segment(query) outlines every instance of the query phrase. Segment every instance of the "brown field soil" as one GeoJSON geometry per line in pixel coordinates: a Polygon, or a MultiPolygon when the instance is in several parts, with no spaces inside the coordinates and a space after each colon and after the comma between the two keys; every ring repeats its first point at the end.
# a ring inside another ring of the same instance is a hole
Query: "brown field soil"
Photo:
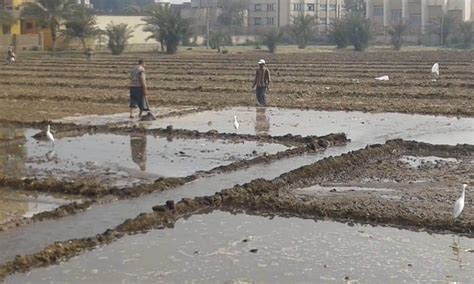
{"type": "MultiPolygon", "coordinates": [[[[287,173],[273,180],[258,179],[243,185],[238,185],[207,197],[185,198],[177,203],[170,201],[163,205],[153,206],[153,213],[144,213],[96,236],[55,243],[34,254],[26,256],[18,256],[13,260],[0,266],[0,280],[12,273],[29,271],[33,268],[44,266],[81,254],[98,246],[110,243],[130,234],[142,233],[152,229],[172,228],[177,220],[194,214],[215,210],[244,211],[256,214],[290,216],[314,219],[330,218],[350,223],[356,222],[385,225],[422,230],[442,232],[447,230],[471,237],[474,229],[474,211],[470,208],[463,213],[463,217],[456,220],[452,219],[450,209],[446,207],[446,201],[454,200],[458,193],[452,191],[449,186],[453,180],[448,177],[458,176],[465,179],[472,170],[472,160],[474,149],[472,145],[440,146],[408,141],[394,140],[382,145],[375,145],[337,157],[330,157],[287,173]],[[419,169],[421,175],[428,173],[429,179],[425,184],[400,193],[401,199],[384,199],[379,195],[350,193],[341,195],[334,192],[329,195],[303,196],[295,193],[295,189],[301,186],[308,186],[326,180],[352,180],[365,177],[372,178],[374,173],[384,174],[387,167],[399,167],[401,171],[397,174],[401,182],[413,181],[413,176],[401,177],[414,169],[403,168],[397,161],[403,155],[455,157],[462,161],[458,167],[443,165],[434,168],[424,167],[419,169]],[[368,164],[374,165],[366,169],[356,170],[368,164]],[[436,182],[438,188],[432,188],[430,183],[436,182]],[[442,176],[437,176],[441,171],[445,172],[442,176]]],[[[472,201],[468,201],[467,206],[472,207],[472,201]]]]}
{"type": "Polygon", "coordinates": [[[38,55],[19,60],[15,65],[4,66],[0,73],[0,121],[29,122],[54,119],[79,114],[107,114],[127,111],[128,93],[128,72],[138,57],[146,59],[150,90],[150,103],[154,106],[194,105],[212,107],[237,106],[252,106],[256,103],[251,87],[256,60],[261,57],[266,58],[272,74],[273,83],[269,95],[269,106],[293,108],[306,108],[326,110],[349,110],[373,112],[396,112],[452,115],[473,117],[474,113],[474,84],[473,51],[447,51],[397,52],[381,51],[367,53],[341,52],[291,54],[245,53],[228,55],[188,53],[171,56],[152,54],[130,54],[119,57],[100,55],[92,63],[79,58],[38,55]],[[430,73],[431,65],[439,61],[441,68],[441,77],[435,79],[430,73]],[[378,82],[373,78],[388,74],[392,80],[386,82],[378,82]]]}

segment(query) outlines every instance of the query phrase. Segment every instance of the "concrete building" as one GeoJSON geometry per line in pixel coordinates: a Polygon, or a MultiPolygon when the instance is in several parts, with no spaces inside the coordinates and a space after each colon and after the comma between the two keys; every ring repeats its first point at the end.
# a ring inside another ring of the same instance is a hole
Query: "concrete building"
{"type": "Polygon", "coordinates": [[[459,21],[471,21],[474,8],[472,4],[473,0],[365,0],[366,4],[366,16],[380,27],[389,26],[391,23],[399,21],[401,19],[405,19],[409,22],[412,34],[419,34],[423,35],[428,32],[430,23],[437,20],[443,13],[454,16],[459,21]]]}
{"type": "Polygon", "coordinates": [[[335,20],[343,15],[344,11],[344,0],[252,0],[249,9],[249,18],[248,22],[251,31],[256,31],[273,27],[283,27],[292,23],[293,18],[301,13],[315,17],[318,25],[319,32],[324,34],[327,33],[331,25],[335,20]]]}

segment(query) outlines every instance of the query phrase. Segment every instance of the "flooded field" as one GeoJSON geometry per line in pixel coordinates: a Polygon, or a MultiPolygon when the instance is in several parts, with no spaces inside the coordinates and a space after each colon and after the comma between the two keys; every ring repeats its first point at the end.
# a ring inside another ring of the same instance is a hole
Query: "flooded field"
{"type": "Polygon", "coordinates": [[[345,280],[368,282],[384,279],[390,282],[433,282],[470,282],[474,277],[474,253],[466,252],[474,248],[474,240],[465,238],[454,238],[449,235],[432,235],[389,228],[356,225],[352,226],[328,221],[317,221],[294,218],[269,218],[216,211],[210,214],[198,215],[177,222],[173,229],[158,230],[125,238],[113,244],[100,248],[64,263],[44,269],[34,270],[26,275],[18,275],[7,279],[6,283],[76,283],[83,282],[96,283],[195,282],[224,282],[228,283],[247,282],[341,282],[345,280]]]}
{"type": "Polygon", "coordinates": [[[256,108],[248,85],[254,66],[252,56],[242,54],[222,58],[209,55],[181,55],[173,59],[159,56],[147,58],[152,110],[158,120],[144,121],[127,118],[127,72],[136,58],[98,58],[91,63],[75,58],[30,58],[0,73],[0,140],[0,256],[0,282],[13,283],[79,283],[222,282],[226,283],[309,282],[468,282],[474,278],[473,206],[474,164],[474,126],[471,77],[474,73],[466,61],[469,55],[462,52],[415,53],[402,57],[382,51],[371,59],[363,55],[341,53],[331,61],[319,55],[273,55],[268,57],[275,82],[269,97],[271,108],[256,108]],[[453,217],[453,204],[461,195],[463,184],[467,184],[463,211],[457,218],[453,217]],[[442,60],[443,74],[435,81],[428,75],[432,60],[442,60]],[[44,139],[46,126],[50,124],[56,140],[54,146],[44,139]],[[388,82],[376,82],[373,78],[383,73],[394,79],[388,82]],[[13,104],[13,99],[18,111],[14,112],[3,106],[13,104]],[[234,127],[234,116],[238,118],[239,128],[234,127]]]}
{"type": "Polygon", "coordinates": [[[0,188],[0,225],[23,218],[29,218],[36,214],[53,210],[63,205],[76,201],[81,201],[78,199],[71,199],[70,197],[57,195],[33,194],[30,192],[21,192],[5,188],[0,188]]]}

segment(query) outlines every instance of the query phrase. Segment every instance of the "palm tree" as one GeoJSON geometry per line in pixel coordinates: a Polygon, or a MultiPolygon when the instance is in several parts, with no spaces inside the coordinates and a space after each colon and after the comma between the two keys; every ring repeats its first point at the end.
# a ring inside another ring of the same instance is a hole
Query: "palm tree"
{"type": "Polygon", "coordinates": [[[270,52],[273,53],[276,51],[278,43],[280,42],[282,37],[283,37],[283,32],[281,31],[277,28],[273,28],[269,30],[264,34],[263,35],[263,44],[267,46],[270,52]]]}
{"type": "Polygon", "coordinates": [[[298,15],[293,17],[293,24],[289,25],[289,30],[291,34],[294,38],[297,43],[299,49],[305,49],[309,40],[312,36],[314,31],[315,23],[315,17],[301,13],[298,15]]]}
{"type": "Polygon", "coordinates": [[[447,45],[449,42],[450,38],[449,38],[456,26],[456,18],[451,15],[445,14],[432,21],[430,27],[430,32],[438,36],[440,40],[440,44],[443,45],[447,45]]]}
{"type": "Polygon", "coordinates": [[[336,19],[336,21],[332,24],[332,28],[330,32],[330,36],[331,38],[335,43],[338,49],[346,48],[349,42],[348,36],[348,26],[347,22],[345,18],[341,18],[343,19],[336,19]]]}
{"type": "Polygon", "coordinates": [[[109,41],[108,46],[111,51],[113,55],[120,55],[125,49],[129,39],[133,36],[133,31],[131,27],[124,23],[115,25],[113,23],[109,23],[106,28],[106,33],[109,41]]]}
{"type": "Polygon", "coordinates": [[[70,13],[72,8],[75,4],[75,0],[36,0],[38,1],[27,2],[24,7],[22,11],[22,16],[34,18],[38,20],[40,24],[44,27],[49,28],[51,34],[53,47],[52,46],[53,52],[56,50],[56,43],[60,27],[63,22],[65,17],[70,13]]]}
{"type": "Polygon", "coordinates": [[[393,45],[395,50],[400,50],[402,46],[403,39],[402,37],[404,33],[408,30],[409,26],[408,22],[405,20],[401,20],[397,23],[393,24],[390,26],[386,28],[387,32],[391,37],[391,41],[393,45]]]}
{"type": "Polygon", "coordinates": [[[364,51],[368,47],[369,43],[372,36],[372,26],[370,21],[363,16],[359,14],[355,13],[350,13],[346,19],[348,37],[351,43],[356,51],[364,51]]]}
{"type": "Polygon", "coordinates": [[[65,37],[69,39],[78,39],[80,40],[85,53],[86,50],[86,39],[91,38],[97,35],[99,31],[97,27],[96,17],[93,12],[93,10],[88,8],[81,5],[77,5],[74,9],[71,14],[66,16],[66,29],[62,32],[65,37]]]}
{"type": "Polygon", "coordinates": [[[209,41],[212,49],[217,49],[218,54],[219,53],[221,52],[221,47],[225,45],[230,45],[232,44],[232,40],[230,35],[224,31],[223,30],[219,30],[217,31],[211,32],[209,41]]]}
{"type": "Polygon", "coordinates": [[[166,51],[168,54],[172,54],[176,53],[180,42],[184,40],[184,37],[189,36],[190,24],[188,20],[181,17],[180,13],[172,9],[171,5],[155,5],[148,10],[143,20],[146,24],[143,30],[153,33],[149,38],[154,38],[164,46],[166,46],[166,51]]]}
{"type": "Polygon", "coordinates": [[[471,48],[473,38],[474,30],[473,26],[473,22],[472,22],[466,21],[468,22],[463,22],[459,24],[459,28],[463,39],[463,48],[469,49],[470,48],[471,48]]]}

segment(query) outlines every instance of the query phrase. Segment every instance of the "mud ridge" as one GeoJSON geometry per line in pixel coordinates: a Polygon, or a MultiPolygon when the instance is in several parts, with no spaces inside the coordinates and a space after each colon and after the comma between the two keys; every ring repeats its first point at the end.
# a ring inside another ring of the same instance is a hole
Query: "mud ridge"
{"type": "Polygon", "coordinates": [[[14,228],[29,224],[46,220],[56,219],[71,215],[73,215],[85,211],[98,201],[95,200],[88,200],[90,201],[78,202],[73,202],[68,204],[62,205],[54,210],[38,213],[29,218],[23,218],[19,220],[14,220],[10,222],[0,225],[0,231],[5,231],[14,228]]]}
{"type": "Polygon", "coordinates": [[[129,219],[115,228],[93,237],[55,243],[34,254],[26,256],[18,256],[12,261],[0,266],[0,280],[15,272],[25,272],[37,267],[47,266],[83,253],[98,246],[110,243],[129,234],[143,233],[153,229],[172,228],[177,219],[195,214],[204,213],[217,209],[235,212],[245,210],[252,214],[277,215],[316,219],[329,218],[346,222],[350,225],[356,222],[367,224],[386,225],[415,230],[425,230],[439,233],[456,232],[469,237],[473,237],[474,223],[472,218],[465,217],[454,221],[446,214],[434,214],[425,207],[426,212],[415,212],[410,209],[410,203],[390,202],[376,197],[364,198],[349,198],[339,197],[313,199],[309,202],[303,202],[291,194],[291,188],[296,185],[311,184],[328,177],[350,173],[352,168],[374,163],[383,158],[413,151],[417,148],[422,152],[431,153],[432,149],[453,154],[474,153],[474,145],[438,146],[410,141],[392,140],[383,145],[374,145],[336,157],[330,157],[281,175],[273,180],[257,179],[243,185],[237,185],[207,197],[185,198],[178,202],[168,201],[163,205],[155,205],[152,213],[143,213],[133,219],[129,219]]]}

